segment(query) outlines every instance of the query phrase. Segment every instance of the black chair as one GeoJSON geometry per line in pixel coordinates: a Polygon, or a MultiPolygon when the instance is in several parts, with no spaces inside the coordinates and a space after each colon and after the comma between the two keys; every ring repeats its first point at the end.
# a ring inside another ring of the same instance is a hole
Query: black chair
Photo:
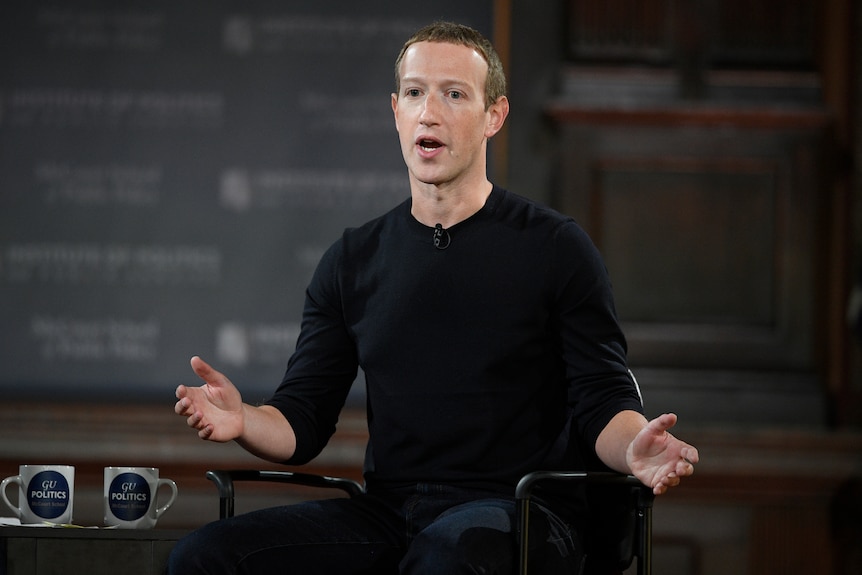
{"type": "MultiPolygon", "coordinates": [[[[542,486],[571,484],[582,490],[588,506],[588,515],[583,542],[586,553],[585,575],[609,575],[622,573],[637,557],[637,574],[651,575],[651,541],[653,492],[634,477],[610,472],[581,472],[537,471],[525,475],[516,486],[517,528],[519,551],[519,571],[521,575],[527,575],[529,560],[528,550],[529,539],[530,502],[536,489],[542,486]]],[[[275,482],[313,487],[339,489],[352,497],[364,492],[364,486],[350,479],[284,471],[242,470],[210,470],[205,474],[217,487],[220,500],[220,517],[225,518],[234,515],[235,481],[258,481],[275,482]]]]}
{"type": "Polygon", "coordinates": [[[586,518],[580,531],[586,556],[583,575],[609,575],[620,574],[629,567],[636,557],[638,575],[651,575],[652,519],[652,508],[655,495],[634,476],[610,472],[535,471],[524,476],[519,482],[515,490],[519,555],[519,575],[527,575],[529,564],[529,528],[530,502],[534,489],[547,484],[561,485],[570,484],[573,488],[582,490],[584,499],[587,503],[586,518]]]}

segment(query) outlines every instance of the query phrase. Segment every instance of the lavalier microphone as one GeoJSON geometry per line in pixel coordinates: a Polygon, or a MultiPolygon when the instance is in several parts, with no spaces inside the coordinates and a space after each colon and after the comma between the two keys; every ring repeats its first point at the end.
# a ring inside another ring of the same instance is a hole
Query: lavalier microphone
{"type": "Polygon", "coordinates": [[[442,225],[438,223],[434,228],[433,237],[433,242],[435,247],[440,250],[444,250],[449,247],[451,240],[451,236],[447,230],[443,229],[442,225]]]}

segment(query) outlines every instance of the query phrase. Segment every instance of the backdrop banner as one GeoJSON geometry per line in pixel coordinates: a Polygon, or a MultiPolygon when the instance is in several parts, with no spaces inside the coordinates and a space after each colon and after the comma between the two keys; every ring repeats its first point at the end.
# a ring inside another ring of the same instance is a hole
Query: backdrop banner
{"type": "Polygon", "coordinates": [[[376,1],[270,1],[193,3],[162,0],[143,2],[59,2],[7,0],[0,5],[0,333],[0,397],[169,399],[178,383],[197,384],[187,362],[196,353],[230,376],[251,403],[265,398],[279,382],[298,333],[305,287],[322,253],[344,230],[377,216],[409,196],[409,190],[390,107],[394,61],[401,44],[420,26],[437,19],[454,19],[492,35],[493,3],[446,0],[426,5],[376,1]]]}

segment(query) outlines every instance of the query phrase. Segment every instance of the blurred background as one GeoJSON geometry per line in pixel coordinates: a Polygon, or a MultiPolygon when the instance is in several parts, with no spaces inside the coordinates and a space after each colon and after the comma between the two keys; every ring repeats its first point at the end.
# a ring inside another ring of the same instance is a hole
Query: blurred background
{"type": "MultiPolygon", "coordinates": [[[[862,11],[854,0],[548,0],[441,1],[426,5],[378,0],[207,2],[6,0],[0,13],[0,476],[15,475],[19,464],[62,463],[77,466],[75,523],[100,525],[103,465],[154,465],[179,483],[180,497],[159,525],[186,528],[217,517],[217,498],[203,471],[218,467],[266,467],[234,446],[201,443],[172,412],[176,385],[196,383],[187,360],[197,353],[234,379],[250,403],[265,399],[279,382],[297,335],[305,286],[321,254],[346,227],[360,224],[408,197],[409,190],[390,110],[394,60],[405,38],[430,20],[449,19],[472,25],[493,39],[508,69],[512,113],[489,150],[492,180],[574,216],[593,238],[606,260],[648,414],[680,413],[679,435],[699,446],[703,461],[694,477],[655,504],[655,566],[661,574],[857,574],[862,566],[862,357],[860,353],[862,252],[862,11]]],[[[363,383],[360,376],[331,445],[308,470],[359,477],[364,450],[363,383]]],[[[270,505],[284,495],[260,488],[240,505],[270,505]]]]}

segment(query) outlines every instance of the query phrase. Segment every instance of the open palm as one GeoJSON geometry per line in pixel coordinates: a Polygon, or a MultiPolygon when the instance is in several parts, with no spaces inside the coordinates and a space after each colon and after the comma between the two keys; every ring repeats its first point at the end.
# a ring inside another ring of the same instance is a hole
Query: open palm
{"type": "Polygon", "coordinates": [[[178,399],[175,408],[176,413],[187,416],[187,424],[198,431],[198,435],[203,439],[221,442],[233,440],[240,436],[243,430],[242,403],[241,394],[226,376],[214,369],[196,355],[191,361],[191,365],[196,374],[203,380],[204,384],[198,387],[189,387],[182,385],[177,388],[176,395],[178,399]]]}
{"type": "Polygon", "coordinates": [[[682,477],[691,475],[698,460],[697,449],[673,436],[668,430],[676,424],[678,417],[674,414],[664,414],[649,422],[638,434],[629,446],[627,452],[627,460],[632,473],[646,485],[652,487],[656,495],[662,494],[670,487],[678,485],[682,477]]]}

